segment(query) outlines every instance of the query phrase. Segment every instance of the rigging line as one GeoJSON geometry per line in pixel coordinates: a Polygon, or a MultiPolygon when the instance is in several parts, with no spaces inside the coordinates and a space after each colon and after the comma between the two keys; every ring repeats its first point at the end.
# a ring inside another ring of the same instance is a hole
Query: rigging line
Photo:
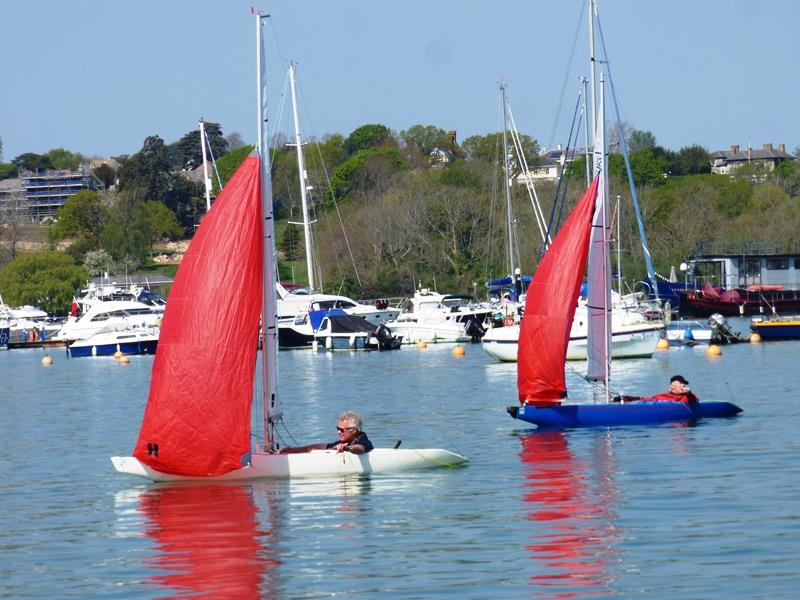
{"type": "Polygon", "coordinates": [[[581,10],[577,24],[568,62],[561,90],[559,101],[556,108],[556,113],[553,121],[553,125],[548,142],[548,146],[552,148],[554,141],[555,133],[563,104],[566,89],[569,79],[569,74],[572,66],[584,16],[586,3],[581,1],[581,10]]]}
{"type": "Polygon", "coordinates": [[[220,192],[222,191],[223,185],[220,177],[215,158],[208,136],[208,132],[204,130],[204,136],[206,145],[210,154],[213,167],[217,180],[220,192]]]}
{"type": "MultiPolygon", "coordinates": [[[[318,143],[315,144],[317,152],[324,175],[339,222],[344,238],[345,243],[353,268],[359,288],[363,292],[363,286],[346,230],[332,186],[329,174],[326,166],[318,143]]],[[[316,131],[305,101],[305,96],[301,89],[298,94],[305,110],[307,121],[310,125],[311,130],[316,140],[316,131]]],[[[341,272],[341,268],[338,264],[338,253],[334,253],[337,261],[337,265],[341,272]]]]}
{"type": "Polygon", "coordinates": [[[530,172],[526,157],[524,153],[516,124],[509,104],[507,108],[510,122],[512,127],[511,132],[512,140],[525,176],[525,185],[529,196],[540,233],[544,242],[548,240],[544,227],[545,219],[541,207],[539,198],[534,186],[530,178],[530,172]]]}

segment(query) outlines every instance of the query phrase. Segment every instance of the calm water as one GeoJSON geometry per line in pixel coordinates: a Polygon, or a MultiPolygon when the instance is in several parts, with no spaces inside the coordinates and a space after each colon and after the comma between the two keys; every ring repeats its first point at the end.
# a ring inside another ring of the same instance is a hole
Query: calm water
{"type": "MultiPolygon", "coordinates": [[[[2,490],[0,497],[0,597],[129,597],[400,598],[794,598],[800,582],[800,399],[797,392],[800,342],[725,347],[721,358],[707,359],[702,348],[670,349],[649,360],[616,362],[613,373],[623,393],[653,393],[665,389],[670,375],[683,372],[702,399],[736,400],[745,411],[739,418],[704,422],[695,426],[668,426],[538,433],[508,418],[503,407],[515,402],[515,365],[495,364],[478,346],[466,346],[467,356],[454,358],[446,345],[384,353],[318,355],[302,351],[279,354],[287,425],[297,443],[335,439],[336,414],[348,408],[361,411],[368,434],[379,445],[446,447],[470,456],[469,467],[404,475],[328,481],[266,481],[245,485],[149,485],[114,474],[108,456],[131,452],[141,422],[152,358],[134,356],[126,367],[110,359],[68,359],[58,350],[51,368],[41,366],[41,351],[0,352],[0,450],[2,490]]],[[[586,397],[577,375],[569,375],[573,398],[586,397]]]]}

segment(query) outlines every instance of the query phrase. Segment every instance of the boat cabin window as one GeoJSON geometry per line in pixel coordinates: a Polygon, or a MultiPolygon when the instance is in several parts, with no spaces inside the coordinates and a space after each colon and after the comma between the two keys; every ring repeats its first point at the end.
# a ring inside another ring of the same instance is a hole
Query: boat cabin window
{"type": "Polygon", "coordinates": [[[100,313],[96,315],[91,319],[92,322],[108,320],[111,314],[107,313],[100,313]]]}
{"type": "Polygon", "coordinates": [[[800,258],[794,258],[794,269],[796,270],[800,270],[800,258]]]}
{"type": "Polygon", "coordinates": [[[780,259],[766,259],[766,268],[769,270],[789,270],[789,260],[785,258],[780,259]]]}
{"type": "Polygon", "coordinates": [[[125,311],[120,311],[125,313],[123,316],[128,315],[148,315],[152,314],[152,310],[149,308],[133,308],[125,311]]]}

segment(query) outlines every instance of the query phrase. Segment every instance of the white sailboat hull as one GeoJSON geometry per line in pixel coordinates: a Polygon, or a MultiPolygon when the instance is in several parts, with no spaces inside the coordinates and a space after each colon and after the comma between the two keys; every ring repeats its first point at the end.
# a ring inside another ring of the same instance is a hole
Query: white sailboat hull
{"type": "Polygon", "coordinates": [[[306,453],[290,454],[276,454],[254,453],[250,465],[222,475],[209,477],[175,475],[154,470],[134,457],[111,457],[111,461],[118,472],[158,482],[175,481],[236,481],[269,478],[306,478],[391,473],[395,473],[439,467],[452,467],[467,463],[467,457],[442,449],[399,449],[377,448],[368,453],[357,455],[345,452],[341,454],[331,450],[317,450],[306,453]]]}
{"type": "MultiPolygon", "coordinates": [[[[655,351],[657,343],[663,329],[663,325],[637,325],[616,328],[612,333],[611,353],[613,358],[642,358],[651,357],[655,351]]],[[[519,331],[519,325],[506,327],[490,329],[482,339],[482,346],[489,355],[503,362],[516,362],[517,358],[519,331]]],[[[566,360],[587,360],[587,337],[571,337],[568,344],[566,360]]]]}

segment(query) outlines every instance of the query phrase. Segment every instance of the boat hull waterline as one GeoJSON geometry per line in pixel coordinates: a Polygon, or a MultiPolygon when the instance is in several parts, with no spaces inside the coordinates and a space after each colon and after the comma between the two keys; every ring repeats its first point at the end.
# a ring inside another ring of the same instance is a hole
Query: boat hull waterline
{"type": "Polygon", "coordinates": [[[572,405],[560,405],[548,407],[540,407],[528,405],[511,408],[518,409],[512,417],[546,428],[567,428],[609,426],[642,425],[698,420],[704,418],[722,418],[735,416],[743,410],[734,404],[726,402],[706,402],[692,403],[660,401],[652,402],[645,401],[621,404],[572,405]]]}
{"type": "Polygon", "coordinates": [[[215,477],[199,476],[195,477],[169,474],[151,468],[134,457],[111,457],[111,461],[118,472],[158,482],[168,481],[209,480],[230,481],[269,478],[333,477],[404,472],[422,469],[459,466],[468,462],[467,458],[456,453],[441,449],[399,449],[377,448],[368,453],[359,455],[325,450],[294,454],[279,454],[253,453],[251,465],[215,477]]]}

